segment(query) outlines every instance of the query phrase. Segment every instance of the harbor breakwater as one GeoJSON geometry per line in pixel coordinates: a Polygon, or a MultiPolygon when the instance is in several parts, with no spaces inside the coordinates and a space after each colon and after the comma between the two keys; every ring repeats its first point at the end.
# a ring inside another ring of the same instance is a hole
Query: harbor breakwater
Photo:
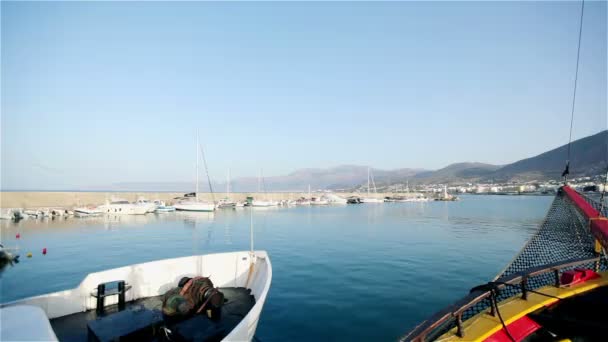
{"type": "MultiPolygon", "coordinates": [[[[70,208],[82,206],[95,206],[104,204],[106,200],[116,199],[120,198],[132,202],[141,197],[151,200],[160,200],[164,201],[168,204],[174,203],[176,198],[184,195],[184,193],[172,192],[63,192],[0,192],[0,208],[40,208],[51,207],[70,208]]],[[[230,198],[236,201],[245,201],[247,197],[252,197],[260,199],[277,200],[293,200],[303,197],[309,197],[308,193],[304,192],[270,192],[266,193],[231,193],[230,198]]],[[[199,199],[204,200],[218,200],[227,196],[223,193],[199,193],[199,199]]],[[[346,198],[352,196],[368,196],[361,193],[337,193],[337,195],[346,198]]],[[[394,194],[389,193],[378,193],[369,197],[383,198],[394,194]]],[[[314,193],[310,196],[317,197],[322,196],[324,193],[314,193]]]]}

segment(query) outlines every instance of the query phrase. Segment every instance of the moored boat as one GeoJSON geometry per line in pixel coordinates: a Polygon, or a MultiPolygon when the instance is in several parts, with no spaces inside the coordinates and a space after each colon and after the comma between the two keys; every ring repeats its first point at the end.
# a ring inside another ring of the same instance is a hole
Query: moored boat
{"type": "Polygon", "coordinates": [[[608,260],[604,252],[608,246],[608,220],[598,208],[602,206],[581,195],[565,184],[559,191],[546,218],[537,232],[509,266],[491,282],[473,288],[469,295],[438,313],[418,326],[401,340],[404,341],[603,341],[608,333],[608,311],[592,307],[604,307],[608,302],[608,260]]]}
{"type": "Polygon", "coordinates": [[[156,207],[155,212],[157,213],[161,213],[172,212],[176,210],[177,209],[173,206],[165,205],[167,204],[163,201],[160,200],[156,200],[152,203],[154,203],[156,207]]]}
{"type": "Polygon", "coordinates": [[[360,202],[358,203],[384,203],[384,199],[375,197],[376,195],[377,197],[377,191],[375,183],[373,176],[373,174],[370,167],[368,167],[367,188],[367,197],[364,197],[360,198],[360,202]],[[373,185],[373,186],[374,192],[373,190],[374,195],[372,196],[370,193],[370,186],[373,185]]]}
{"type": "Polygon", "coordinates": [[[269,257],[265,251],[241,252],[201,255],[162,260],[127,266],[90,274],[75,288],[47,294],[0,305],[0,314],[4,323],[0,326],[0,335],[5,340],[81,341],[102,340],[174,341],[193,340],[253,341],[257,325],[271,284],[272,269],[269,257]],[[209,277],[209,287],[201,289],[201,297],[210,299],[186,312],[179,311],[180,315],[175,315],[170,309],[187,307],[178,294],[186,293],[188,284],[192,284],[198,277],[209,277]],[[171,306],[176,300],[179,306],[171,306]]]}
{"type": "Polygon", "coordinates": [[[109,215],[142,215],[148,213],[148,208],[145,206],[138,205],[131,203],[126,200],[122,199],[113,199],[110,201],[106,201],[106,203],[96,208],[103,213],[109,215]]]}
{"type": "Polygon", "coordinates": [[[251,203],[251,206],[254,207],[267,207],[278,206],[279,204],[279,202],[278,201],[266,200],[258,200],[254,199],[251,203]]]}
{"type": "Polygon", "coordinates": [[[79,208],[74,208],[73,213],[74,211],[74,216],[79,217],[95,216],[103,214],[102,210],[96,207],[77,207],[79,208]]]}
{"type": "Polygon", "coordinates": [[[215,211],[216,207],[214,203],[203,202],[195,200],[183,200],[174,204],[175,210],[180,211],[206,212],[210,212],[215,211]]]}
{"type": "Polygon", "coordinates": [[[134,204],[145,208],[147,213],[153,213],[157,209],[157,205],[153,202],[146,199],[142,197],[139,197],[134,204]]]}

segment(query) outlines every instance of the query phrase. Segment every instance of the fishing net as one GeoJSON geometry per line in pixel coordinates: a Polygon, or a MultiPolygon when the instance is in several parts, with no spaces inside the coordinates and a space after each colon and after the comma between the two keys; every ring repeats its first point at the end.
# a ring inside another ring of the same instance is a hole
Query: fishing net
{"type": "MultiPolygon", "coordinates": [[[[513,274],[523,273],[531,268],[555,264],[562,264],[583,259],[591,259],[598,256],[594,251],[594,239],[589,230],[589,221],[567,195],[560,189],[553,201],[545,218],[534,235],[529,240],[523,248],[505,269],[497,275],[494,281],[501,282],[513,274]]],[[[555,284],[555,275],[551,272],[528,277],[526,289],[533,290],[546,286],[555,284]]],[[[491,300],[487,298],[466,309],[461,316],[463,321],[491,307],[491,300]]],[[[455,318],[438,327],[427,336],[427,340],[433,340],[456,326],[455,318]]],[[[501,290],[496,298],[498,302],[517,295],[521,295],[521,288],[517,286],[506,286],[501,290]]],[[[562,269],[563,271],[574,268],[582,268],[608,270],[607,260],[603,256],[597,264],[593,262],[562,269]]],[[[599,196],[582,195],[584,199],[596,209],[600,210],[599,196]]],[[[606,216],[606,206],[601,207],[603,216],[606,216]]]]}
{"type": "MultiPolygon", "coordinates": [[[[589,221],[565,193],[560,190],[554,199],[544,220],[537,231],[519,253],[511,262],[494,280],[500,282],[511,275],[524,272],[530,268],[597,257],[594,248],[595,241],[589,230],[589,221]]],[[[549,272],[540,275],[529,277],[526,288],[534,290],[546,286],[555,284],[555,277],[553,273],[549,272]]],[[[463,313],[463,319],[467,319],[490,307],[490,301],[488,300],[475,305],[463,313]]],[[[521,294],[521,288],[517,286],[508,286],[502,290],[496,300],[500,301],[521,294]]],[[[606,260],[602,258],[598,265],[592,263],[574,266],[563,270],[574,268],[583,268],[604,270],[608,269],[606,260]]],[[[590,196],[583,196],[594,208],[599,209],[599,203],[590,196]]]]}

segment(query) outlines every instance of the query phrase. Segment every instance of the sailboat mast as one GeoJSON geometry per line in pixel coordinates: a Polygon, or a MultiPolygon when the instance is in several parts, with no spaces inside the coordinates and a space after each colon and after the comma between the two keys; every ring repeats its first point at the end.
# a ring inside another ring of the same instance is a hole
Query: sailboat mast
{"type": "Polygon", "coordinates": [[[196,151],[196,178],[195,193],[195,197],[198,202],[199,190],[199,136],[197,131],[196,151]]]}
{"type": "Polygon", "coordinates": [[[258,193],[261,193],[261,169],[259,170],[258,179],[258,193]]]}
{"type": "Polygon", "coordinates": [[[370,167],[368,167],[367,180],[367,194],[369,198],[370,190],[370,167]]]}
{"type": "Polygon", "coordinates": [[[230,191],[230,169],[228,169],[227,176],[227,184],[226,197],[229,197],[230,191]]]}

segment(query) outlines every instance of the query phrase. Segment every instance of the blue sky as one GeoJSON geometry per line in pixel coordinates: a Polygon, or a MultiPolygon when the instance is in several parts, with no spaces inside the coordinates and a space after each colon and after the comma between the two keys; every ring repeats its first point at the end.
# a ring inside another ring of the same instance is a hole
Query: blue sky
{"type": "MultiPolygon", "coordinates": [[[[580,2],[306,2],[294,3],[142,2],[46,3],[2,1],[1,177],[3,189],[70,189],[123,182],[190,181],[194,176],[196,130],[201,134],[213,178],[222,178],[229,167],[234,176],[256,175],[261,167],[266,175],[281,175],[299,168],[358,164],[384,168],[415,167],[435,169],[457,161],[474,161],[501,164],[538,154],[567,142],[578,33],[580,2]]],[[[574,138],[584,137],[606,128],[607,58],[606,1],[586,3],[574,138]]]]}

